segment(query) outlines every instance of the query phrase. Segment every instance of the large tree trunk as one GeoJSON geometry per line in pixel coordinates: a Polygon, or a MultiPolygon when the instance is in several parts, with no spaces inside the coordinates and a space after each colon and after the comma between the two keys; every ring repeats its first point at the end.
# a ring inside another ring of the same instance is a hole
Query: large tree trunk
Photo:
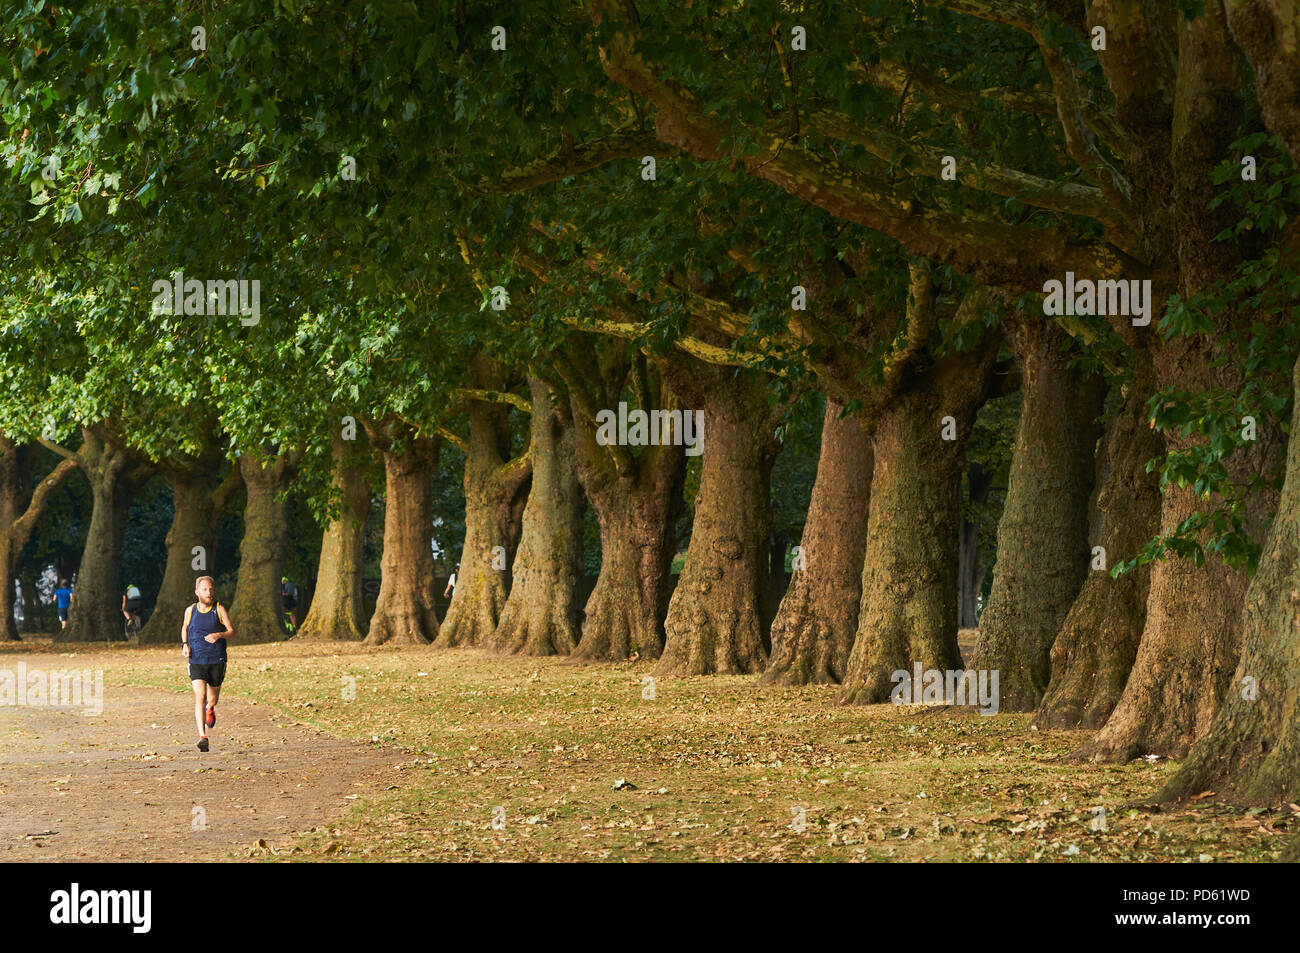
{"type": "Polygon", "coordinates": [[[386,474],[386,501],[380,590],[366,640],[366,644],[428,644],[438,637],[439,629],[434,607],[432,541],[432,482],[440,447],[440,439],[416,436],[410,426],[394,425],[387,429],[392,438],[400,438],[400,444],[382,443],[386,474]]]}
{"type": "Polygon", "coordinates": [[[989,602],[980,619],[980,631],[972,668],[999,672],[1000,710],[1032,711],[1046,691],[1050,677],[1050,650],[1089,570],[1088,504],[1093,482],[1094,452],[1098,437],[1096,421],[1102,409],[1104,386],[1101,378],[1070,367],[1065,334],[1057,325],[1033,317],[1011,320],[1005,326],[1013,344],[1021,370],[1022,402],[1005,506],[998,528],[997,559],[989,602]]]}
{"type": "Polygon", "coordinates": [[[634,448],[616,443],[602,444],[598,439],[597,415],[630,395],[639,410],[681,411],[677,396],[665,386],[662,374],[639,353],[630,361],[622,345],[584,335],[571,337],[558,366],[567,386],[576,434],[576,468],[580,483],[597,516],[601,539],[601,565],[596,584],[586,603],[581,641],[571,658],[583,661],[621,661],[633,658],[659,658],[665,640],[664,625],[671,589],[671,565],[675,550],[674,527],[684,501],[685,453],[679,441],[634,448]]]}
{"type": "MultiPolygon", "coordinates": [[[[1244,600],[1242,658],[1229,681],[1222,706],[1216,711],[1207,734],[1196,743],[1184,765],[1161,793],[1161,798],[1185,798],[1212,789],[1221,797],[1271,806],[1300,800],[1300,618],[1300,438],[1300,398],[1293,407],[1285,482],[1257,573],[1251,581],[1244,600]]],[[[1294,371],[1296,393],[1300,395],[1300,361],[1294,371]]]]}
{"type": "MultiPolygon", "coordinates": [[[[15,595],[14,583],[21,554],[43,512],[50,492],[61,483],[78,464],[76,458],[64,458],[35,488],[31,488],[32,448],[22,447],[0,433],[0,577],[4,587],[0,595],[0,642],[20,640],[14,617],[15,595]]],[[[28,631],[33,631],[30,620],[39,611],[34,576],[23,584],[25,625],[28,631]]]]}
{"type": "MultiPolygon", "coordinates": [[[[1297,800],[1300,783],[1300,644],[1295,635],[1300,626],[1300,557],[1297,522],[1300,517],[1300,401],[1294,401],[1284,487],[1257,572],[1245,594],[1241,620],[1242,648],[1239,662],[1227,685],[1223,703],[1215,712],[1206,735],[1196,742],[1182,768],[1161,793],[1162,798],[1184,798],[1212,787],[1221,796],[1252,803],[1274,805],[1297,800]]],[[[1300,163],[1300,107],[1296,98],[1300,83],[1300,31],[1294,3],[1284,0],[1231,0],[1225,6],[1234,36],[1255,67],[1258,97],[1270,129],[1283,139],[1293,159],[1300,163]]],[[[1281,859],[1300,862],[1300,834],[1292,836],[1281,859]]],[[[1293,393],[1300,394],[1300,363],[1293,373],[1293,393]]]]}
{"type": "Polygon", "coordinates": [[[93,505],[91,520],[76,582],[73,601],[67,626],[55,634],[55,642],[77,642],[125,640],[124,619],[121,610],[122,591],[118,575],[121,551],[132,499],[153,471],[135,457],[113,437],[96,426],[82,429],[83,445],[79,453],[81,468],[91,486],[93,505]]]}
{"type": "MultiPolygon", "coordinates": [[[[1124,690],[1144,628],[1150,577],[1149,567],[1141,566],[1115,580],[1108,571],[1090,570],[1054,642],[1051,653],[1051,680],[1033,722],[1038,728],[1100,728],[1110,716],[1124,690]]],[[[1152,388],[1149,370],[1139,372],[1123,388],[1122,400],[1105,432],[1103,449],[1098,462],[1098,489],[1094,506],[1099,527],[1092,539],[1104,549],[1107,568],[1134,557],[1159,531],[1160,496],[1155,475],[1148,472],[1145,465],[1163,451],[1162,443],[1148,424],[1146,406],[1152,388]]]]}
{"type": "Polygon", "coordinates": [[[585,417],[574,398],[574,416],[576,427],[578,476],[599,520],[602,560],[596,584],[587,601],[580,642],[572,657],[584,661],[622,661],[631,658],[659,658],[664,644],[664,625],[671,587],[671,564],[675,551],[672,527],[680,502],[685,470],[683,448],[677,444],[645,447],[638,456],[626,455],[617,464],[607,448],[597,443],[594,423],[585,417]]]}
{"type": "Polygon", "coordinates": [[[167,471],[172,490],[173,517],[165,542],[167,556],[163,579],[153,613],[140,633],[140,642],[162,644],[178,641],[185,609],[196,601],[194,590],[197,576],[212,574],[218,517],[213,485],[222,457],[216,454],[190,465],[183,463],[163,468],[167,471]],[[195,569],[193,549],[196,545],[203,547],[206,569],[195,569]]]}
{"type": "Polygon", "coordinates": [[[769,478],[777,450],[773,429],[776,418],[763,382],[747,380],[719,368],[693,365],[685,374],[678,367],[669,379],[675,393],[704,410],[703,459],[691,539],[681,576],[669,602],[664,650],[653,672],[661,676],[762,672],[766,662],[761,602],[768,571],[768,538],[771,524],[769,478]]]}
{"type": "Polygon", "coordinates": [[[1226,0],[1224,5],[1234,39],[1246,53],[1254,68],[1256,94],[1269,129],[1283,140],[1292,158],[1300,164],[1300,12],[1294,0],[1226,0]]]}
{"type": "MultiPolygon", "coordinates": [[[[1167,272],[1155,284],[1154,314],[1159,314],[1169,292],[1176,291],[1187,301],[1233,273],[1242,258],[1239,243],[1214,240],[1240,216],[1228,202],[1212,208],[1216,190],[1213,173],[1241,131],[1247,85],[1244,60],[1229,36],[1223,5],[1207,4],[1201,17],[1178,18],[1176,94],[1172,97],[1167,156],[1142,162],[1145,177],[1133,194],[1141,201],[1148,260],[1177,268],[1171,282],[1167,272]]],[[[1134,665],[1118,706],[1098,735],[1075,755],[1096,760],[1121,761],[1146,753],[1183,757],[1214,716],[1239,656],[1242,600],[1248,580],[1245,571],[1228,569],[1216,555],[1210,553],[1205,567],[1198,569],[1186,558],[1165,558],[1153,564],[1144,631],[1134,665]]],[[[1243,382],[1235,355],[1216,368],[1224,346],[1218,335],[1264,317],[1225,310],[1214,316],[1212,332],[1149,342],[1158,388],[1191,393],[1238,393],[1243,382]]],[[[1262,425],[1258,444],[1224,461],[1228,479],[1239,486],[1269,469],[1277,429],[1262,425]]],[[[1218,498],[1198,499],[1191,487],[1170,486],[1162,498],[1161,533],[1169,533],[1192,514],[1219,506],[1218,498]]],[[[1245,513],[1247,531],[1258,536],[1271,514],[1277,494],[1265,492],[1251,498],[1245,513]]],[[[1172,430],[1165,433],[1167,450],[1186,449],[1189,441],[1172,430]]],[[[1141,113],[1116,113],[1123,125],[1140,118],[1141,113]]]]}
{"type": "Polygon", "coordinates": [[[521,539],[513,565],[512,587],[493,637],[493,648],[503,653],[541,656],[572,653],[580,641],[580,630],[577,585],[583,569],[583,496],[575,470],[576,443],[572,417],[566,406],[551,406],[551,387],[534,377],[530,381],[532,420],[530,443],[532,479],[522,519],[521,539]]]}
{"type": "Polygon", "coordinates": [[[674,551],[671,513],[675,510],[681,492],[682,456],[677,452],[678,466],[642,466],[636,477],[619,481],[600,495],[589,495],[599,520],[602,560],[597,582],[587,602],[580,643],[572,658],[585,661],[623,661],[634,657],[651,659],[660,657],[665,639],[664,626],[671,588],[671,567],[674,551]]]}
{"type": "Polygon", "coordinates": [[[946,358],[917,377],[883,409],[873,439],[874,460],[858,629],[837,700],[841,705],[889,702],[894,687],[893,672],[903,670],[911,674],[915,662],[924,669],[955,670],[963,668],[957,641],[957,544],[960,521],[960,480],[964,464],[963,449],[985,391],[997,348],[987,339],[974,353],[946,358]],[[957,439],[942,440],[942,418],[954,418],[957,439]]]}
{"type": "MultiPolygon", "coordinates": [[[[1096,761],[1124,762],[1147,752],[1181,759],[1208,727],[1239,658],[1242,601],[1249,579],[1244,569],[1229,569],[1216,554],[1211,554],[1199,569],[1189,559],[1170,556],[1153,563],[1145,625],[1135,662],[1118,705],[1098,735],[1075,755],[1096,761]]],[[[1259,441],[1225,461],[1230,480],[1240,485],[1269,468],[1277,447],[1276,428],[1261,427],[1259,441]]],[[[1200,500],[1189,485],[1185,490],[1173,485],[1166,488],[1161,503],[1161,532],[1169,532],[1198,511],[1216,506],[1218,499],[1200,500]]],[[[1272,514],[1277,494],[1262,489],[1246,504],[1246,531],[1258,539],[1272,514]]],[[[1185,445],[1171,434],[1166,441],[1172,449],[1185,445]]],[[[1210,389],[1212,383],[1192,381],[1192,389],[1210,389]]],[[[1233,387],[1231,381],[1219,381],[1220,386],[1233,387]]],[[[1208,532],[1199,539],[1204,545],[1208,532]]]]}
{"type": "Polygon", "coordinates": [[[284,454],[268,459],[246,449],[237,459],[247,494],[244,516],[244,531],[240,547],[240,561],[234,596],[229,609],[239,644],[281,641],[285,636],[281,595],[281,582],[287,547],[287,502],[280,497],[289,485],[297,464],[297,454],[284,454]]]}
{"type": "Polygon", "coordinates": [[[505,406],[475,399],[468,402],[470,429],[465,468],[466,527],[457,582],[437,643],[438,647],[486,645],[496,630],[506,599],[505,571],[509,568],[512,506],[531,472],[527,459],[509,460],[509,419],[505,406]]]}
{"type": "MultiPolygon", "coordinates": [[[[324,532],[316,586],[306,618],[294,637],[296,641],[340,640],[359,641],[364,638],[366,625],[362,608],[362,569],[365,522],[369,510],[371,493],[363,472],[351,456],[349,444],[336,430],[333,442],[333,487],[340,504],[338,515],[330,520],[324,532]]],[[[380,599],[384,596],[382,579],[380,599]]],[[[430,579],[432,568],[430,555],[430,579]]]]}
{"type": "Polygon", "coordinates": [[[873,460],[870,437],[857,417],[840,417],[844,405],[828,399],[823,425],[820,456],[801,543],[804,565],[793,570],[791,582],[777,612],[771,631],[772,654],[762,684],[787,685],[841,682],[856,633],[867,535],[869,495],[873,460]]]}

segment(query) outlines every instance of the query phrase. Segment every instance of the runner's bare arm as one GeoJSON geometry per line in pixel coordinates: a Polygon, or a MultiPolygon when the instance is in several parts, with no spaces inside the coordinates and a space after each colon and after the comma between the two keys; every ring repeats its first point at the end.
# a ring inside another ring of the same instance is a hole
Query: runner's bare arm
{"type": "Polygon", "coordinates": [[[181,629],[181,638],[183,645],[183,653],[188,657],[189,652],[188,637],[188,627],[192,609],[192,605],[186,609],[181,629]]]}
{"type": "Polygon", "coordinates": [[[235,630],[228,614],[224,606],[218,604],[217,609],[220,619],[225,629],[221,636],[228,639],[235,635],[235,630]]]}

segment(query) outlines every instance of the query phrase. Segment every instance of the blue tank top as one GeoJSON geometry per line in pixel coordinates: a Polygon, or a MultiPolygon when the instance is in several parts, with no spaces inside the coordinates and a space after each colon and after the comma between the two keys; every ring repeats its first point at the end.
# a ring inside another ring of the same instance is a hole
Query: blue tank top
{"type": "Polygon", "coordinates": [[[221,638],[214,643],[207,642],[204,636],[224,629],[218,613],[216,604],[206,613],[200,610],[197,603],[192,608],[187,633],[190,650],[190,662],[197,664],[208,664],[223,663],[227,661],[226,646],[226,638],[221,638]]]}

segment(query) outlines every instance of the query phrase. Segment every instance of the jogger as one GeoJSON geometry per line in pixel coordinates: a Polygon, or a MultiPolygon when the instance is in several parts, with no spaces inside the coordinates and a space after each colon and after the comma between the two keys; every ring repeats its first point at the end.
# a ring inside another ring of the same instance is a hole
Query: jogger
{"type": "Polygon", "coordinates": [[[196,582],[195,594],[198,601],[186,610],[182,627],[183,655],[189,662],[189,673],[195,696],[195,714],[199,737],[197,745],[201,751],[209,750],[207,728],[216,725],[216,707],[225,673],[227,660],[226,639],[236,633],[224,607],[214,601],[214,582],[211,576],[202,576],[196,582]]]}

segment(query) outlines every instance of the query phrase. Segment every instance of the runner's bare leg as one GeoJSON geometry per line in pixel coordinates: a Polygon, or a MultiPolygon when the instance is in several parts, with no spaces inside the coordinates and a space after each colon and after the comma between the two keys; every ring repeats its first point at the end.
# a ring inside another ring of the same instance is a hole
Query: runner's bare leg
{"type": "Polygon", "coordinates": [[[195,715],[200,737],[206,737],[205,710],[205,704],[206,694],[210,689],[206,682],[200,679],[193,679],[192,683],[195,700],[195,715]]]}

